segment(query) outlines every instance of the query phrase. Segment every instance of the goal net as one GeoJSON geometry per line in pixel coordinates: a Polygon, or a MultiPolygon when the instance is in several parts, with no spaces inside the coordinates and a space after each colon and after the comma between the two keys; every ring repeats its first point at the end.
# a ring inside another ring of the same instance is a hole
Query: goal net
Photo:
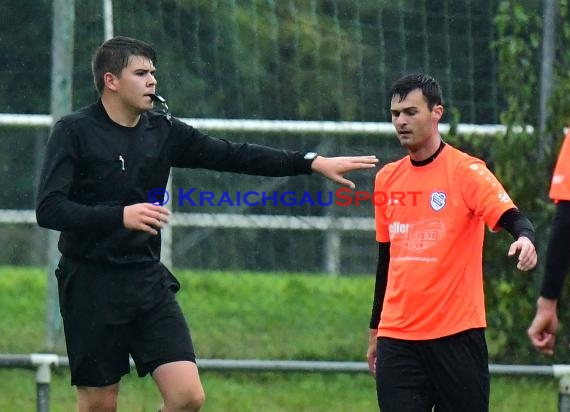
{"type": "MultiPolygon", "coordinates": [[[[388,122],[387,90],[394,79],[413,70],[429,72],[441,81],[448,111],[459,115],[452,120],[477,125],[498,123],[501,101],[496,80],[493,50],[495,0],[411,0],[379,1],[327,0],[199,0],[120,0],[113,3],[114,34],[135,37],[153,43],[158,50],[157,73],[160,93],[167,98],[173,115],[183,118],[240,119],[281,121],[388,122]]],[[[173,232],[172,253],[173,265],[189,268],[359,273],[372,272],[376,254],[370,202],[355,207],[283,206],[270,203],[260,206],[222,204],[218,206],[173,205],[174,212],[181,215],[173,232]],[[203,219],[192,217],[184,218],[183,213],[204,214],[203,219]],[[338,226],[323,226],[332,221],[338,226]]],[[[275,129],[243,130],[204,130],[218,137],[333,155],[377,154],[383,164],[403,154],[395,139],[380,133],[352,133],[323,129],[319,132],[283,131],[275,123],[275,129]]],[[[0,209],[29,209],[33,207],[34,177],[29,166],[39,161],[47,130],[0,128],[3,163],[12,184],[3,181],[5,192],[0,209]]],[[[325,193],[338,189],[321,178],[298,177],[273,179],[203,171],[174,171],[172,182],[173,191],[192,189],[222,193],[266,192],[325,193]]],[[[95,99],[89,63],[93,49],[103,41],[102,2],[76,2],[74,108],[80,107],[95,99]]],[[[0,238],[10,239],[11,249],[0,258],[4,262],[28,263],[39,242],[34,243],[33,227],[15,223],[0,225],[0,238]]],[[[0,112],[29,113],[29,103],[50,94],[38,83],[37,90],[29,90],[29,96],[0,101],[0,112]]],[[[360,190],[372,191],[374,172],[361,172],[351,175],[360,190]]],[[[38,10],[34,26],[50,30],[50,11],[46,8],[44,15],[38,10]]],[[[31,53],[14,56],[26,62],[46,57],[31,53]]],[[[18,64],[13,65],[5,85],[15,81],[18,64]]],[[[48,37],[37,40],[45,50],[51,48],[48,37]]]]}

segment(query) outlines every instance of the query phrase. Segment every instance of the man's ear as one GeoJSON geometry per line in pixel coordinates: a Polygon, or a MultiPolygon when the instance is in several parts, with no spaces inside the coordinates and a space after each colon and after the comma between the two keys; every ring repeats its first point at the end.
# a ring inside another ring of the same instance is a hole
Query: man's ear
{"type": "Polygon", "coordinates": [[[434,119],[435,120],[439,122],[440,121],[442,117],[444,112],[444,108],[443,105],[435,105],[432,110],[432,116],[434,119]]]}
{"type": "Polygon", "coordinates": [[[116,91],[118,87],[117,83],[118,81],[118,77],[110,72],[106,72],[103,77],[105,87],[111,90],[112,91],[116,91]]]}

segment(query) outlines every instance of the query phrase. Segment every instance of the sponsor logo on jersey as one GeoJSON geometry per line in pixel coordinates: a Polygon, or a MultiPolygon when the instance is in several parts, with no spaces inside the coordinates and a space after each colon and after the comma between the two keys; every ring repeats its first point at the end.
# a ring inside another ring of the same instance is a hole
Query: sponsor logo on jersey
{"type": "Polygon", "coordinates": [[[408,233],[410,224],[405,224],[397,221],[390,224],[389,225],[389,231],[390,235],[403,235],[408,233]]]}

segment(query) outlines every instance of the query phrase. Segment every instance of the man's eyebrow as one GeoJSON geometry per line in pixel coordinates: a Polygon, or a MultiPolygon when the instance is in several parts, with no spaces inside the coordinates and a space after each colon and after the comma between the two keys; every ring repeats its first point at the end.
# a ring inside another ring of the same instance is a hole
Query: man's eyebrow
{"type": "Polygon", "coordinates": [[[156,68],[135,68],[134,71],[139,72],[152,72],[152,73],[156,72],[156,68]]]}
{"type": "Polygon", "coordinates": [[[412,110],[416,110],[419,108],[416,106],[409,106],[399,109],[395,109],[391,108],[390,111],[391,112],[400,112],[412,110]]]}

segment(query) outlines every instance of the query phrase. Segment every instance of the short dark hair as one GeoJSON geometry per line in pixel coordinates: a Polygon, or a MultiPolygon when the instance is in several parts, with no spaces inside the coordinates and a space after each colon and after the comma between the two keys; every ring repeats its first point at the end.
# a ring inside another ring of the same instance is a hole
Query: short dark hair
{"type": "Polygon", "coordinates": [[[141,56],[149,59],[156,64],[157,55],[154,49],[151,45],[139,40],[130,37],[116,36],[106,41],[97,48],[92,60],[92,70],[95,87],[100,96],[104,88],[104,74],[108,72],[118,76],[124,67],[128,65],[132,56],[141,56]]]}
{"type": "Polygon", "coordinates": [[[436,79],[428,75],[419,73],[413,73],[405,76],[397,80],[392,86],[389,95],[391,100],[396,95],[400,96],[400,101],[405,99],[408,94],[413,90],[420,89],[427,102],[430,111],[435,105],[443,105],[441,88],[436,79]]]}

